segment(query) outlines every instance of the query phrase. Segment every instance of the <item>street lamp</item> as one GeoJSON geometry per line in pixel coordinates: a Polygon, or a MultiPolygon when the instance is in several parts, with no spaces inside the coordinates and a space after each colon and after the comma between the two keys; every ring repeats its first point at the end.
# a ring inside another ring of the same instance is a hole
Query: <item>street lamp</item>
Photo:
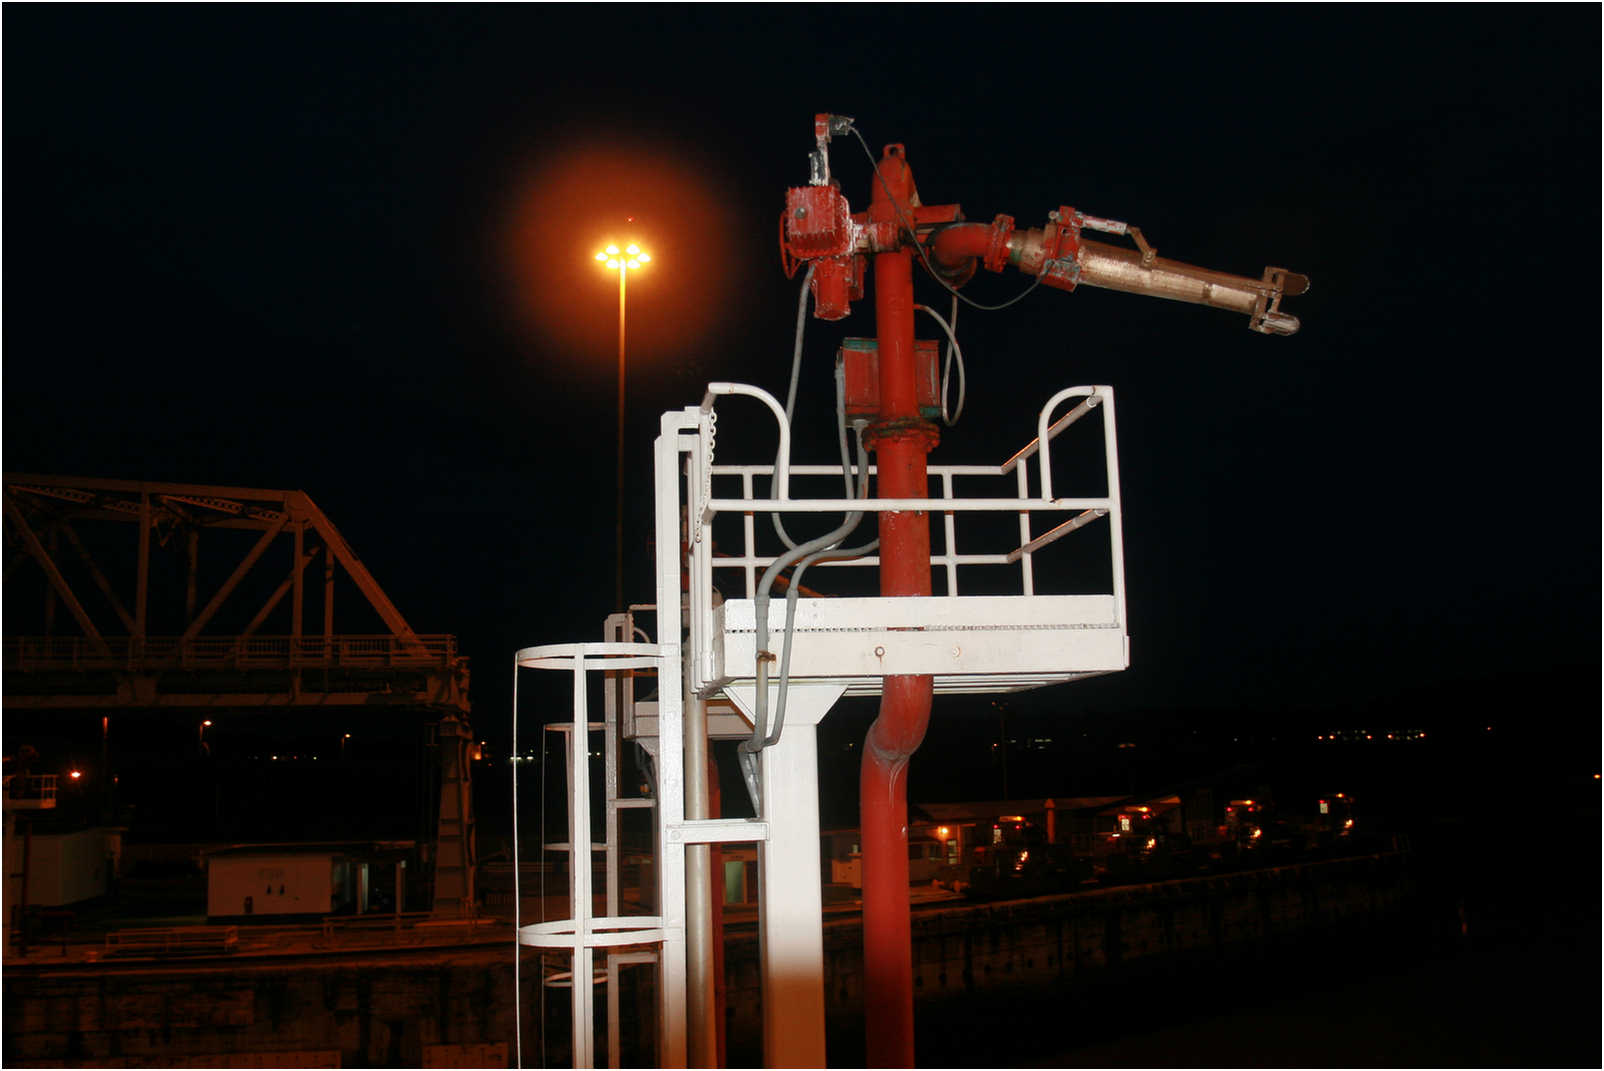
{"type": "Polygon", "coordinates": [[[603,251],[596,253],[594,259],[609,269],[617,270],[619,277],[619,316],[618,349],[616,462],[615,598],[614,610],[624,610],[623,581],[624,434],[625,396],[625,328],[626,282],[628,270],[640,268],[651,261],[651,257],[637,243],[631,242],[621,248],[615,244],[608,244],[603,251]]]}

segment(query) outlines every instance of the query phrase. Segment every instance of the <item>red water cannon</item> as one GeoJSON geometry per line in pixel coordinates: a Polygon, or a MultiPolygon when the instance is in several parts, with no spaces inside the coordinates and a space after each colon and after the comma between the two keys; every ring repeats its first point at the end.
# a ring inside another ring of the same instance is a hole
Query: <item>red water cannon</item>
{"type": "MultiPolygon", "coordinates": [[[[810,154],[810,185],[788,189],[781,224],[781,250],[788,277],[810,263],[815,317],[831,321],[847,316],[852,301],[862,298],[866,255],[910,246],[933,275],[953,291],[969,280],[980,265],[995,273],[1012,266],[1051,287],[1071,291],[1083,285],[1211,306],[1249,315],[1249,329],[1262,334],[1291,335],[1299,329],[1298,318],[1281,311],[1281,300],[1308,292],[1309,278],[1280,267],[1267,267],[1258,279],[1224,273],[1158,256],[1136,226],[1060,206],[1040,229],[1017,230],[1012,216],[999,215],[989,224],[967,222],[959,205],[923,206],[915,190],[904,202],[893,199],[895,219],[871,219],[870,213],[855,213],[829,171],[828,146],[833,137],[855,131],[851,118],[824,114],[815,118],[816,149],[810,154]],[[1135,249],[1083,238],[1087,230],[1130,238],[1135,249]]],[[[876,167],[876,179],[889,194],[884,168],[908,168],[901,144],[888,145],[876,167]]],[[[914,191],[910,175],[906,188],[914,191]]]]}

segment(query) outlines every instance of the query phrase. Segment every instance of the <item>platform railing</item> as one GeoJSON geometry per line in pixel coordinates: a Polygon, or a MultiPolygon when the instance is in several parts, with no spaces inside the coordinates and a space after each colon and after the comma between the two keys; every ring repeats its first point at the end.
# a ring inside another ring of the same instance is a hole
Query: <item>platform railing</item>
{"type": "MultiPolygon", "coordinates": [[[[851,503],[851,509],[868,513],[916,510],[941,515],[943,543],[932,551],[930,564],[944,572],[947,595],[961,595],[960,570],[972,566],[1018,566],[1018,595],[1036,595],[1034,556],[1060,539],[1099,520],[1107,520],[1107,544],[1113,596],[1124,607],[1124,572],[1114,396],[1110,386],[1079,386],[1059,391],[1039,412],[1036,437],[1000,465],[931,464],[927,469],[934,497],[915,499],[868,498],[851,503]],[[1070,426],[1099,408],[1103,416],[1103,466],[1106,495],[1055,497],[1051,442],[1070,426]],[[984,552],[958,552],[961,520],[985,513],[1014,515],[1017,519],[1017,540],[984,552]],[[982,496],[956,494],[956,480],[975,485],[989,478],[1001,492],[982,496]],[[1056,410],[1072,398],[1080,403],[1055,420],[1056,410]],[[1048,517],[1052,524],[1043,531],[1036,515],[1048,517]]],[[[704,430],[705,478],[691,480],[692,516],[700,521],[695,534],[708,532],[718,515],[743,514],[741,553],[711,558],[709,568],[725,575],[734,569],[743,572],[745,598],[755,596],[759,571],[767,568],[779,555],[759,553],[757,515],[806,513],[843,514],[843,498],[792,498],[791,478],[843,477],[841,465],[780,464],[775,487],[776,467],[771,464],[729,464],[712,461],[714,420],[708,419],[704,430]],[[772,486],[765,498],[756,491],[760,480],[772,486]]],[[[880,556],[872,554],[845,561],[822,561],[818,568],[878,568],[880,556]]],[[[776,414],[782,444],[790,440],[782,412],[776,414]]],[[[717,393],[763,394],[755,388],[743,387],[717,393]]]]}
{"type": "Polygon", "coordinates": [[[1035,437],[998,465],[930,464],[928,498],[846,498],[842,465],[734,464],[715,459],[721,398],[740,395],[763,402],[773,416],[782,453],[790,438],[785,414],[776,401],[757,387],[713,383],[700,407],[684,414],[695,423],[679,488],[684,495],[690,550],[691,684],[697,696],[743,680],[754,680],[761,660],[793,653],[789,678],[844,683],[853,695],[874,694],[886,674],[931,674],[939,693],[1015,691],[1121,670],[1129,664],[1114,391],[1106,386],[1070,387],[1053,395],[1035,417],[1035,437]],[[772,517],[819,514],[831,519],[861,511],[864,523],[848,543],[861,544],[873,537],[876,514],[890,510],[932,514],[932,595],[879,598],[877,554],[818,564],[820,569],[869,571],[862,581],[803,580],[835,595],[824,599],[804,590],[794,607],[784,600],[790,590],[775,587],[766,623],[757,623],[759,575],[783,554],[767,530],[772,517]],[[1079,460],[1054,472],[1055,442],[1070,426],[1096,412],[1101,418],[1101,436],[1075,442],[1079,460]],[[801,492],[832,484],[832,497],[805,497],[801,492]],[[1063,495],[1072,475],[1089,494],[1063,495]],[[760,652],[755,645],[766,624],[770,647],[760,652]]]}
{"type": "Polygon", "coordinates": [[[101,646],[84,637],[6,637],[3,643],[5,671],[12,672],[61,670],[250,669],[349,668],[449,668],[457,659],[456,636],[446,634],[420,635],[411,640],[387,634],[340,634],[332,636],[214,636],[185,639],[178,637],[105,637],[101,646]]]}
{"type": "Polygon", "coordinates": [[[127,954],[162,955],[185,954],[232,953],[238,949],[238,930],[236,926],[181,926],[168,927],[124,929],[110,932],[105,936],[105,951],[107,955],[127,954]]]}

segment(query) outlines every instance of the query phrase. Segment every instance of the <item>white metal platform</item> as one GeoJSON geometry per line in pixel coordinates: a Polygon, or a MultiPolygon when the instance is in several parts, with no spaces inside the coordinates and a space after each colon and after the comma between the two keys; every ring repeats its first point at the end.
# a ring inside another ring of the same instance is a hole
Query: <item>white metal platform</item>
{"type": "MultiPolygon", "coordinates": [[[[798,599],[793,631],[792,680],[840,683],[849,695],[878,694],[880,678],[887,674],[932,674],[937,694],[1012,691],[1039,687],[1123,669],[1128,665],[1127,639],[1112,595],[1006,596],[952,596],[885,598],[798,599]]],[[[724,602],[714,612],[709,684],[721,687],[752,677],[756,654],[755,601],[741,598],[724,602]]]]}
{"type": "MultiPolygon", "coordinates": [[[[930,482],[939,494],[928,499],[858,501],[853,510],[926,510],[940,526],[931,565],[946,594],[921,597],[798,598],[791,640],[791,679],[842,684],[849,695],[876,695],[885,674],[931,674],[937,693],[1013,692],[1123,670],[1129,663],[1114,402],[1112,387],[1071,387],[1054,395],[1037,415],[1037,437],[1000,465],[931,465],[930,482]],[[1102,493],[1070,497],[1056,495],[1051,443],[1071,425],[1101,413],[1102,493]],[[1100,539],[1107,559],[1107,589],[1094,594],[1041,592],[1037,559],[1074,532],[1077,539],[1100,539]],[[1010,517],[1015,538],[1002,545],[959,551],[960,539],[974,540],[975,518],[985,514],[1010,517]],[[999,566],[1012,578],[1012,593],[963,594],[965,578],[985,566],[994,589],[999,566]],[[1055,410],[1072,399],[1078,404],[1054,420],[1055,410]]],[[[691,519],[691,688],[704,697],[757,675],[756,591],[758,574],[776,559],[758,550],[758,533],[768,528],[766,514],[842,514],[843,499],[791,498],[791,476],[841,478],[841,467],[720,464],[713,461],[716,425],[711,403],[722,394],[754,397],[775,415],[783,457],[790,436],[777,402],[755,387],[714,383],[701,408],[685,486],[691,519]],[[712,548],[714,526],[731,515],[739,518],[741,555],[716,556],[712,548]],[[714,592],[718,586],[744,588],[744,597],[719,600],[714,592]],[[754,494],[760,483],[775,489],[767,499],[754,494]]],[[[784,642],[784,599],[769,604],[770,651],[784,642]]],[[[821,565],[819,569],[878,568],[877,555],[821,565]]]]}
{"type": "MultiPolygon", "coordinates": [[[[799,597],[789,638],[788,707],[781,736],[762,755],[758,820],[705,818],[706,740],[748,737],[757,699],[757,578],[779,555],[759,545],[757,519],[764,514],[843,514],[843,498],[792,498],[791,478],[845,482],[841,466],[790,466],[788,423],[776,399],[756,387],[713,383],[700,406],[663,414],[655,445],[656,606],[658,639],[651,643],[627,614],[609,619],[605,643],[526,648],[514,658],[519,669],[556,669],[574,676],[570,741],[604,731],[606,834],[607,913],[593,918],[589,866],[570,867],[571,919],[517,926],[519,945],[571,951],[569,977],[606,978],[609,1001],[616,1001],[616,966],[656,962],[660,1066],[711,1063],[712,1016],[706,891],[686,881],[713,842],[757,843],[760,869],[760,938],[765,1016],[764,1060],[769,1067],[824,1065],[823,945],[818,816],[816,726],[842,694],[875,694],[885,674],[930,674],[940,693],[1016,691],[1121,670],[1129,664],[1113,393],[1109,387],[1078,387],[1059,392],[1039,412],[1036,438],[999,466],[930,466],[931,499],[853,499],[870,532],[880,510],[926,510],[939,525],[931,562],[943,594],[923,597],[799,597]],[[655,816],[658,886],[653,915],[621,915],[617,875],[618,811],[648,805],[655,816]],[[773,465],[715,464],[716,398],[753,398],[775,416],[779,462],[773,465]],[[1102,417],[1102,487],[1089,496],[1056,496],[1051,444],[1067,427],[1096,412],[1102,417]],[[1038,557],[1083,528],[1079,541],[1102,539],[1106,582],[1097,590],[1043,592],[1038,557]],[[622,738],[646,745],[656,764],[655,800],[622,798],[618,786],[615,749],[622,738]],[[973,518],[1002,515],[1008,540],[974,550],[973,518]],[[604,675],[602,721],[592,719],[586,676],[604,675]],[[655,677],[656,699],[635,699],[636,674],[655,677]],[[741,553],[714,555],[714,527],[741,553]],[[975,567],[990,567],[986,590],[973,592],[975,567]],[[774,488],[767,499],[754,494],[758,480],[774,488]],[[608,957],[605,972],[593,965],[596,951],[608,957]],[[998,567],[1011,580],[996,591],[998,567]],[[645,946],[620,958],[611,949],[645,946]]],[[[569,844],[590,841],[589,746],[568,746],[569,844]]],[[[593,987],[574,986],[572,1021],[576,1067],[595,1061],[593,987]]],[[[787,640],[783,597],[769,604],[768,648],[776,653],[787,640]]],[[[820,568],[877,570],[879,559],[871,555],[820,568]]],[[[618,1042],[614,1007],[607,1052],[616,1067],[618,1042]]],[[[770,679],[767,709],[775,710],[780,680],[770,679]]]]}

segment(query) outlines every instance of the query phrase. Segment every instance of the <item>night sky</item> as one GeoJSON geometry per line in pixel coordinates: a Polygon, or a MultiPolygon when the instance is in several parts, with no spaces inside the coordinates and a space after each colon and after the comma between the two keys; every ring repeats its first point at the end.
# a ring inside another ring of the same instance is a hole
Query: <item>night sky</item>
{"type": "MultiPolygon", "coordinates": [[[[781,271],[775,227],[786,187],[805,183],[814,112],[853,115],[873,148],[903,142],[923,200],[1038,227],[1061,204],[1137,224],[1163,256],[1253,277],[1268,263],[1309,274],[1313,290],[1285,305],[1304,325],[1291,339],[1253,335],[1239,315],[1095,290],[1038,290],[1005,312],[961,314],[970,410],[932,460],[996,463],[1026,441],[1037,408],[1062,385],[1107,382],[1118,390],[1133,663],[1129,672],[1021,701],[1110,718],[1221,718],[1245,709],[1302,729],[1362,712],[1471,723],[1493,708],[1517,719],[1571,719],[1597,754],[1600,638],[1599,448],[1600,16],[1596,6],[1089,9],[1081,6],[26,7],[4,11],[4,464],[6,471],[303,489],[327,512],[417,631],[457,633],[472,662],[479,735],[504,736],[510,659],[519,646],[597,638],[611,597],[616,280],[589,260],[605,237],[639,235],[657,261],[631,280],[629,315],[630,598],[650,602],[648,456],[659,412],[695,402],[711,378],[786,388],[797,290],[781,271]]],[[[841,336],[873,333],[871,300],[840,325],[811,321],[798,420],[829,427],[830,362],[841,336]]],[[[833,165],[855,209],[866,208],[871,170],[854,140],[838,140],[833,165]]],[[[992,304],[1026,288],[1025,276],[980,274],[967,291],[992,304]]],[[[921,273],[920,300],[947,305],[921,273]]]]}

